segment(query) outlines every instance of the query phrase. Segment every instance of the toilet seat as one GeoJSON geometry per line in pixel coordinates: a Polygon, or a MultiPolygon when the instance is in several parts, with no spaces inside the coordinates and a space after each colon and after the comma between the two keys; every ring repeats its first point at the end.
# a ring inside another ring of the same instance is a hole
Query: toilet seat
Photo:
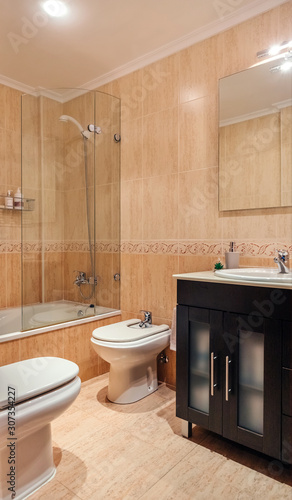
{"type": "Polygon", "coordinates": [[[169,326],[164,324],[160,325],[151,325],[142,328],[138,326],[141,320],[136,318],[136,319],[127,320],[95,329],[92,334],[93,338],[99,341],[117,343],[130,343],[138,340],[145,339],[159,333],[169,330],[169,326]]]}
{"type": "Polygon", "coordinates": [[[0,411],[6,408],[11,404],[8,400],[8,388],[11,387],[11,397],[14,405],[43,394],[62,386],[73,380],[78,375],[79,367],[74,363],[65,359],[54,357],[38,357],[14,363],[0,367],[0,411]],[[15,394],[12,392],[15,388],[15,394]]]}

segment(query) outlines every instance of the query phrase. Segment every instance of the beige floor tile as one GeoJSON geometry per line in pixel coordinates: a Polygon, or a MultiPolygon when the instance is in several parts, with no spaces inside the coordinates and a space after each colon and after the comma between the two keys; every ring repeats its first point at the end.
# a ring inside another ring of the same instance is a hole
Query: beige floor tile
{"type": "Polygon", "coordinates": [[[56,480],[55,481],[51,481],[41,488],[35,493],[28,498],[31,500],[80,500],[80,498],[71,491],[64,486],[56,480]]]}
{"type": "Polygon", "coordinates": [[[53,422],[54,461],[57,469],[55,477],[47,484],[30,497],[33,500],[124,500],[128,499],[159,500],[213,500],[255,500],[259,499],[272,500],[291,500],[291,468],[284,467],[281,463],[230,442],[197,426],[193,426],[193,436],[189,439],[181,437],[181,420],[175,416],[175,393],[162,383],[156,392],[136,403],[125,405],[113,404],[107,400],[108,373],[83,383],[80,393],[73,405],[59,418],[53,422]]]}

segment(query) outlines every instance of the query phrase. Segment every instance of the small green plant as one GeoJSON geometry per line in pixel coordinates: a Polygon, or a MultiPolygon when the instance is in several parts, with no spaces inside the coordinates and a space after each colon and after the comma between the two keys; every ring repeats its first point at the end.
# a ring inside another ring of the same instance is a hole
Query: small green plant
{"type": "Polygon", "coordinates": [[[214,266],[215,271],[216,270],[219,270],[223,268],[224,267],[220,260],[216,262],[214,266]]]}

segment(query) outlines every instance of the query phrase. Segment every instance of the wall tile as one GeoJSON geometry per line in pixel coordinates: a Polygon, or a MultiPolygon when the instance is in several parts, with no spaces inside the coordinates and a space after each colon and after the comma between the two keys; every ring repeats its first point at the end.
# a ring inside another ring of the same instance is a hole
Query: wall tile
{"type": "Polygon", "coordinates": [[[172,275],[178,272],[178,257],[174,256],[154,255],[144,255],[143,260],[143,309],[152,311],[153,316],[163,318],[167,318],[171,320],[174,306],[176,305],[176,280],[172,279],[172,275]]]}
{"type": "Polygon", "coordinates": [[[135,254],[121,254],[121,310],[137,314],[139,310],[144,308],[143,301],[143,291],[145,284],[143,280],[143,256],[135,254]]]}
{"type": "Polygon", "coordinates": [[[121,159],[121,180],[130,180],[140,178],[142,177],[142,153],[143,137],[142,118],[125,122],[122,125],[121,159]]]}
{"type": "Polygon", "coordinates": [[[220,64],[220,54],[221,44],[219,36],[215,36],[194,45],[180,52],[180,102],[183,103],[204,97],[209,95],[213,95],[217,93],[218,75],[220,64]]]}
{"type": "Polygon", "coordinates": [[[112,92],[114,96],[121,98],[121,117],[122,123],[126,121],[132,120],[138,118],[142,116],[142,104],[145,97],[145,93],[142,86],[142,70],[139,70],[132,73],[112,82],[112,92]]]}
{"type": "Polygon", "coordinates": [[[142,72],[142,81],[143,89],[145,92],[145,97],[143,100],[143,116],[161,111],[168,108],[176,107],[178,103],[179,77],[179,54],[176,53],[144,68],[142,72]]]}
{"type": "Polygon", "coordinates": [[[178,197],[179,211],[179,239],[213,239],[222,237],[222,223],[218,211],[218,168],[208,168],[206,169],[196,170],[179,174],[179,193],[178,197]]]}
{"type": "Polygon", "coordinates": [[[179,171],[184,171],[215,166],[218,164],[218,122],[217,95],[213,94],[208,96],[185,103],[180,106],[179,117],[179,171]]]}
{"type": "Polygon", "coordinates": [[[178,236],[178,208],[177,204],[178,194],[178,177],[176,173],[172,175],[166,175],[144,179],[143,184],[143,220],[142,224],[143,230],[143,240],[156,239],[176,239],[178,236]]]}
{"type": "Polygon", "coordinates": [[[178,168],[178,108],[175,107],[156,113],[147,116],[143,118],[143,177],[151,177],[156,175],[176,173],[178,168]]]}
{"type": "Polygon", "coordinates": [[[137,240],[142,239],[143,225],[142,218],[143,196],[143,184],[142,180],[133,180],[131,181],[125,181],[121,183],[121,194],[123,201],[121,208],[121,236],[122,240],[128,240],[126,239],[137,240]]]}

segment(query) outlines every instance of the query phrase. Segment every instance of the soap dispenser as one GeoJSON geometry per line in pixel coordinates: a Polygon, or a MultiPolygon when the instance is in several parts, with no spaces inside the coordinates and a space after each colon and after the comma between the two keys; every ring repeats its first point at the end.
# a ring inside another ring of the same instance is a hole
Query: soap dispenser
{"type": "Polygon", "coordinates": [[[23,196],[21,192],[19,186],[14,196],[14,208],[18,210],[21,210],[23,207],[23,196]]]}
{"type": "Polygon", "coordinates": [[[5,198],[5,208],[8,209],[13,209],[13,200],[12,191],[10,190],[8,190],[7,195],[5,198]]]}
{"type": "Polygon", "coordinates": [[[226,252],[225,255],[225,264],[227,269],[234,269],[239,267],[239,252],[236,252],[235,250],[235,246],[234,242],[230,242],[229,252],[226,252]]]}

